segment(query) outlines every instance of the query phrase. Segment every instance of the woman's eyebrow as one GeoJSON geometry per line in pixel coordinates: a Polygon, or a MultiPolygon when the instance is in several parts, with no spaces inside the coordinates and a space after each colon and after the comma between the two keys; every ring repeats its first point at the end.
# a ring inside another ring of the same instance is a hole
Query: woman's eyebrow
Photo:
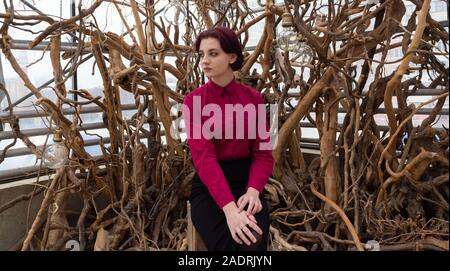
{"type": "MultiPolygon", "coordinates": [[[[208,52],[214,51],[218,51],[220,49],[214,48],[210,49],[209,48],[208,52]]],[[[199,54],[200,52],[203,53],[203,50],[199,50],[199,54]]]]}

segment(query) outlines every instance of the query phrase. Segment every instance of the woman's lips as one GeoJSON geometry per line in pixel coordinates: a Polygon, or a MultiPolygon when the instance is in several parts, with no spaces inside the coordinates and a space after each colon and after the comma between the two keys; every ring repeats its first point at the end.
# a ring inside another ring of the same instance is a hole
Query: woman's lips
{"type": "Polygon", "coordinates": [[[212,70],[211,68],[204,68],[204,70],[203,68],[204,72],[208,72],[212,70]]]}

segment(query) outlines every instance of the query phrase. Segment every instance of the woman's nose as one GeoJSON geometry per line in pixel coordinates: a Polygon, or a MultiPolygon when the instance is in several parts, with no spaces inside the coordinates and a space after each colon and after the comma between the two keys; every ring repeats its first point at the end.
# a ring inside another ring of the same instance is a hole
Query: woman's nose
{"type": "Polygon", "coordinates": [[[208,57],[204,56],[202,59],[202,63],[206,64],[210,62],[208,57]]]}

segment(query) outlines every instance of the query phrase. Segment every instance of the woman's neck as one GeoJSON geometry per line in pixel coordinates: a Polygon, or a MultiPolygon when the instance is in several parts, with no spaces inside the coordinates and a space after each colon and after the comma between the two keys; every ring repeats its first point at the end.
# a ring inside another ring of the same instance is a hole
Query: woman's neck
{"type": "Polygon", "coordinates": [[[222,87],[224,87],[228,85],[234,78],[234,74],[232,70],[231,69],[222,75],[210,78],[214,83],[222,87]]]}

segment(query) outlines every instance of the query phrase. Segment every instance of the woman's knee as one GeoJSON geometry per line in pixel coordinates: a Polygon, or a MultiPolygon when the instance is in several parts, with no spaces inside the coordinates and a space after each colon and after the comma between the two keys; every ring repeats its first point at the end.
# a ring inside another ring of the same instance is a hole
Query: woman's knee
{"type": "Polygon", "coordinates": [[[255,239],[256,237],[256,242],[249,245],[244,244],[240,245],[238,250],[241,251],[266,251],[267,249],[267,242],[263,235],[261,235],[254,233],[255,239]]]}

